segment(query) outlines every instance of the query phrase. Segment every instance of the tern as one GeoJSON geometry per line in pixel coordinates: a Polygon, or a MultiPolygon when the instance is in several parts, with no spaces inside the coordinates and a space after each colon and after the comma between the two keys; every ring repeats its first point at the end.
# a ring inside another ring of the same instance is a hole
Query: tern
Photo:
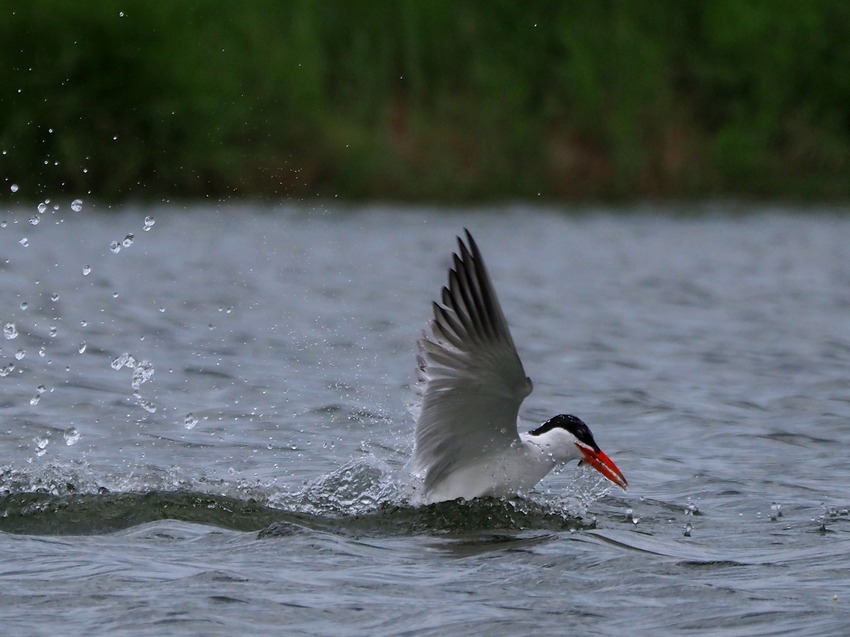
{"type": "Polygon", "coordinates": [[[532,390],[532,381],[526,375],[479,249],[469,231],[465,229],[466,243],[458,236],[458,245],[440,301],[433,303],[433,318],[419,340],[417,361],[421,408],[415,427],[414,451],[410,468],[422,481],[417,499],[424,504],[450,500],[484,497],[511,497],[527,493],[554,468],[573,460],[585,461],[613,483],[626,490],[628,483],[619,468],[598,446],[588,426],[575,415],[558,414],[532,431],[519,433],[517,423],[520,405],[532,390]]]}

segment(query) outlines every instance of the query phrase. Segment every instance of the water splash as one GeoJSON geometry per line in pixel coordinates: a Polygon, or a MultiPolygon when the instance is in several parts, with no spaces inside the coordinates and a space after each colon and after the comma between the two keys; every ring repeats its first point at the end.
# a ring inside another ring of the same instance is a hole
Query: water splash
{"type": "Polygon", "coordinates": [[[533,492],[524,497],[504,498],[482,498],[422,505],[416,503],[417,480],[409,476],[403,467],[392,467],[387,461],[370,454],[364,458],[350,461],[335,471],[315,479],[296,492],[278,494],[269,498],[269,504],[274,507],[303,514],[339,519],[342,524],[349,524],[354,519],[366,525],[366,520],[378,527],[406,528],[413,524],[421,532],[445,531],[470,532],[493,530],[556,529],[571,529],[588,523],[581,521],[590,504],[609,489],[591,474],[578,471],[565,495],[555,496],[533,492]]]}
{"type": "Polygon", "coordinates": [[[45,437],[37,436],[33,439],[36,449],[36,456],[41,457],[46,453],[46,449],[49,443],[49,438],[45,437]]]}
{"type": "Polygon", "coordinates": [[[9,322],[4,325],[4,336],[7,340],[11,340],[17,338],[18,334],[15,323],[9,322]]]}
{"type": "Polygon", "coordinates": [[[373,458],[366,460],[350,461],[335,471],[316,479],[309,483],[291,499],[285,496],[276,504],[283,508],[295,508],[299,511],[312,514],[333,513],[352,515],[359,515],[374,511],[384,503],[404,503],[400,489],[392,479],[391,474],[385,464],[373,458]]]}
{"type": "Polygon", "coordinates": [[[64,440],[67,446],[71,446],[77,443],[81,436],[80,432],[73,426],[66,429],[63,433],[64,440]]]}

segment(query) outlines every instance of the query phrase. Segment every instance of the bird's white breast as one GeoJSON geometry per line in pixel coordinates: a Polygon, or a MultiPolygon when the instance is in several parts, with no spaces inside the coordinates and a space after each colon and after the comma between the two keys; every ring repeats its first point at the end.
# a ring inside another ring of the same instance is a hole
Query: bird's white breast
{"type": "Polygon", "coordinates": [[[544,449],[533,442],[524,434],[521,441],[500,452],[455,469],[423,495],[422,502],[424,504],[461,498],[468,499],[487,496],[496,497],[510,497],[528,492],[557,464],[556,459],[544,449]]]}

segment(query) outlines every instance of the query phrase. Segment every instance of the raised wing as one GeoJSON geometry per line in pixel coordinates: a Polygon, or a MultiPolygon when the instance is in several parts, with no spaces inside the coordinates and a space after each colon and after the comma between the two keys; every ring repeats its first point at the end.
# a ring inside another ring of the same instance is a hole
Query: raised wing
{"type": "Polygon", "coordinates": [[[453,268],[449,270],[448,285],[442,289],[441,303],[434,303],[434,317],[419,341],[419,376],[423,392],[421,410],[416,424],[413,470],[425,476],[425,492],[429,491],[454,472],[518,441],[517,418],[520,405],[532,388],[531,380],[526,376],[501,308],[475,241],[467,230],[465,243],[458,237],[459,254],[453,255],[453,268]]]}

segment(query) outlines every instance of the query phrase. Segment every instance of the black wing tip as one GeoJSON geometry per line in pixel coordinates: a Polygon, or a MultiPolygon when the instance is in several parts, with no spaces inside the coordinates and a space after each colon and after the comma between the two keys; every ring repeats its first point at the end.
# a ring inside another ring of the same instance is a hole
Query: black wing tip
{"type": "Polygon", "coordinates": [[[459,263],[476,262],[480,263],[482,259],[480,250],[472,234],[468,228],[463,227],[463,235],[456,236],[458,247],[457,251],[453,255],[453,261],[455,270],[459,263]]]}
{"type": "Polygon", "coordinates": [[[457,237],[458,247],[458,251],[453,254],[453,270],[456,276],[460,277],[462,271],[473,272],[476,278],[480,278],[481,270],[484,269],[483,260],[479,249],[477,243],[468,229],[464,227],[465,240],[460,236],[457,237]]]}
{"type": "Polygon", "coordinates": [[[468,228],[464,227],[463,230],[463,236],[458,236],[456,237],[458,244],[458,253],[462,258],[464,254],[469,254],[474,257],[479,251],[476,242],[468,228]]]}
{"type": "Polygon", "coordinates": [[[477,243],[471,233],[467,228],[464,228],[464,232],[465,234],[469,252],[474,260],[480,263],[482,260],[481,253],[477,243]]]}

